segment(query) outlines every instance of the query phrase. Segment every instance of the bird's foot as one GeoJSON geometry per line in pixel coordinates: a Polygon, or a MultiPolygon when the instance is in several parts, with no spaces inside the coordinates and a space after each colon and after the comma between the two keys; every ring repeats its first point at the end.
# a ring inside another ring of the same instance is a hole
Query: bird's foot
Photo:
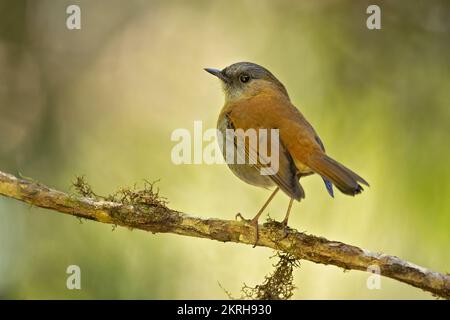
{"type": "Polygon", "coordinates": [[[290,230],[290,228],[287,223],[288,222],[284,220],[281,222],[281,226],[283,229],[283,235],[282,240],[286,238],[289,234],[290,230]]]}
{"type": "Polygon", "coordinates": [[[238,218],[242,221],[244,221],[248,223],[252,222],[251,221],[251,219],[247,219],[243,217],[241,213],[237,213],[235,216],[235,220],[238,220],[238,218]]]}
{"type": "Polygon", "coordinates": [[[241,213],[237,213],[235,217],[236,221],[238,218],[247,223],[251,225],[255,228],[255,243],[254,243],[253,247],[254,249],[257,245],[259,238],[259,225],[258,220],[256,217],[252,219],[247,219],[242,216],[241,213]]]}
{"type": "Polygon", "coordinates": [[[275,240],[277,241],[281,241],[285,239],[288,236],[292,229],[288,226],[287,221],[282,220],[284,221],[280,222],[275,220],[270,220],[270,221],[264,224],[265,225],[271,226],[271,230],[275,231],[277,235],[275,240]]]}

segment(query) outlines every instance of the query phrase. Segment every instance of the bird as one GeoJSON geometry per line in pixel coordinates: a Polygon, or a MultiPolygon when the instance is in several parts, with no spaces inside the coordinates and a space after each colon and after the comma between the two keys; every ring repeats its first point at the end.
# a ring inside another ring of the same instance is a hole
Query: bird
{"type": "MultiPolygon", "coordinates": [[[[368,182],[356,173],[326,154],[324,145],[313,127],[299,110],[291,101],[285,86],[267,69],[260,65],[250,62],[239,62],[228,66],[221,70],[213,68],[204,68],[204,70],[220,79],[225,97],[225,101],[217,121],[217,129],[225,138],[227,130],[248,130],[277,129],[279,134],[278,149],[278,170],[272,174],[264,175],[261,172],[262,165],[260,161],[247,162],[243,163],[227,162],[228,166],[235,175],[246,183],[263,188],[275,188],[266,202],[252,219],[246,220],[239,212],[236,216],[248,222],[256,228],[255,247],[258,243],[259,235],[258,228],[261,215],[280,189],[290,198],[286,214],[281,224],[288,229],[288,221],[294,200],[300,201],[305,198],[305,192],[300,183],[300,178],[314,174],[321,176],[328,194],[334,198],[333,184],[340,192],[346,195],[355,196],[363,191],[363,185],[369,186],[368,182]]],[[[249,156],[254,151],[254,155],[258,155],[260,145],[252,146],[246,141],[243,145],[243,150],[238,150],[238,144],[234,135],[232,146],[237,153],[244,153],[241,157],[249,156]]],[[[222,146],[222,152],[225,158],[227,151],[222,146]]],[[[265,142],[270,143],[269,138],[265,142]]]]}

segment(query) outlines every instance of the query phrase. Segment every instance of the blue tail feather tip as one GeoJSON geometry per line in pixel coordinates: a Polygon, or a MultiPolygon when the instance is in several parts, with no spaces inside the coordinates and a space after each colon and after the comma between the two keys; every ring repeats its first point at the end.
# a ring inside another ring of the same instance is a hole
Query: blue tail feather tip
{"type": "Polygon", "coordinates": [[[333,199],[334,197],[334,195],[333,186],[331,182],[324,178],[323,179],[323,180],[325,184],[327,190],[329,194],[333,199]]]}

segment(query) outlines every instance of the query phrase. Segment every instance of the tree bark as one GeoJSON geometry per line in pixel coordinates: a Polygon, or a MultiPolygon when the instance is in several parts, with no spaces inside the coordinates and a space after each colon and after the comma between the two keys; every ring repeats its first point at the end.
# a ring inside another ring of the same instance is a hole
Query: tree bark
{"type": "MultiPolygon", "coordinates": [[[[72,195],[52,189],[38,182],[20,178],[0,171],[0,194],[36,206],[79,217],[104,223],[112,224],[149,231],[153,233],[172,233],[185,236],[204,238],[225,242],[232,242],[253,245],[255,241],[255,228],[243,221],[227,220],[195,217],[166,207],[164,203],[138,204],[130,204],[126,202],[100,200],[94,197],[84,197],[76,195],[72,195]]],[[[438,297],[450,299],[450,276],[421,267],[393,256],[382,253],[374,253],[355,246],[292,230],[285,234],[285,230],[276,222],[259,225],[259,239],[257,245],[270,248],[288,253],[299,259],[303,259],[322,264],[329,264],[349,270],[359,270],[369,272],[377,265],[382,275],[427,291],[438,297]]]]}

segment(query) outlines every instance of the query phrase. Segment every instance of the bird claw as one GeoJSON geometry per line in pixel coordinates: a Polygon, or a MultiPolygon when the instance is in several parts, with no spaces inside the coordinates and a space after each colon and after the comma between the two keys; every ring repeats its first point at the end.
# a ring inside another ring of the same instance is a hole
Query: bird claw
{"type": "Polygon", "coordinates": [[[235,216],[235,220],[238,220],[238,218],[242,221],[244,221],[250,223],[251,220],[249,219],[244,218],[241,214],[242,213],[237,213],[235,216]]]}
{"type": "Polygon", "coordinates": [[[281,231],[282,233],[281,237],[278,238],[277,241],[281,241],[288,237],[290,233],[291,229],[287,224],[287,222],[283,220],[282,222],[278,222],[278,221],[273,220],[269,222],[268,223],[268,224],[272,224],[276,230],[277,229],[281,231]]]}
{"type": "Polygon", "coordinates": [[[283,230],[283,235],[282,240],[286,238],[289,234],[290,229],[287,224],[288,223],[284,221],[281,223],[283,230]]]}
{"type": "Polygon", "coordinates": [[[258,220],[256,219],[247,219],[242,216],[241,213],[237,213],[235,217],[236,221],[238,218],[247,223],[251,225],[255,228],[255,233],[256,233],[255,238],[255,242],[253,246],[254,249],[257,245],[259,238],[259,227],[258,220]]]}

